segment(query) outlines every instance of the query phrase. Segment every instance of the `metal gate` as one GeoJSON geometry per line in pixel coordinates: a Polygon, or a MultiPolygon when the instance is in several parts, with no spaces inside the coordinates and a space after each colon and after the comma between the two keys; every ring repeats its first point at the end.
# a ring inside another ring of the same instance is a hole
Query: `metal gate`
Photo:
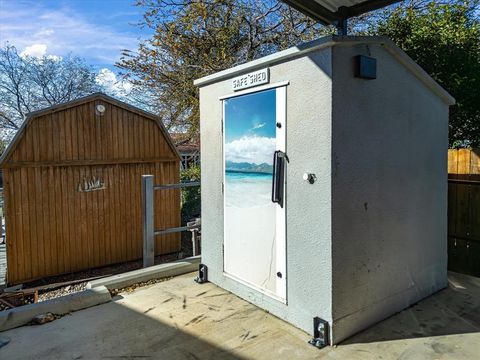
{"type": "MultiPolygon", "coordinates": [[[[199,230],[202,224],[198,223],[190,224],[189,222],[186,226],[164,229],[154,229],[154,191],[158,190],[177,189],[200,186],[200,182],[188,182],[175,184],[159,185],[154,185],[154,175],[142,175],[142,213],[143,235],[143,267],[154,266],[154,256],[155,252],[154,247],[155,242],[154,240],[156,236],[186,231],[199,230]]],[[[196,238],[194,234],[192,237],[193,245],[193,256],[197,255],[198,244],[196,244],[196,238]]]]}

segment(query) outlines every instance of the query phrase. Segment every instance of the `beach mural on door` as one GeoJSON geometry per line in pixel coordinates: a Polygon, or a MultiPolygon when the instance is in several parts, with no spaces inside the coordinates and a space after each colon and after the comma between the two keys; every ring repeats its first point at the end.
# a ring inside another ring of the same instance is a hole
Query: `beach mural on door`
{"type": "Polygon", "coordinates": [[[267,292],[275,293],[275,204],[271,201],[273,157],[276,147],[276,90],[268,90],[224,100],[224,121],[225,141],[224,145],[225,163],[225,241],[224,245],[225,257],[225,272],[267,292]]]}

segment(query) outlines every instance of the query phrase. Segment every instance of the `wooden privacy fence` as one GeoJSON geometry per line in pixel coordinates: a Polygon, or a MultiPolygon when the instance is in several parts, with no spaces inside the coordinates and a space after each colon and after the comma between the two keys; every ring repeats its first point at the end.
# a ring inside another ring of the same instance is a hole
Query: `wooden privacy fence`
{"type": "Polygon", "coordinates": [[[448,155],[448,171],[449,175],[448,194],[448,244],[449,270],[476,276],[480,276],[480,149],[450,149],[448,155]]]}

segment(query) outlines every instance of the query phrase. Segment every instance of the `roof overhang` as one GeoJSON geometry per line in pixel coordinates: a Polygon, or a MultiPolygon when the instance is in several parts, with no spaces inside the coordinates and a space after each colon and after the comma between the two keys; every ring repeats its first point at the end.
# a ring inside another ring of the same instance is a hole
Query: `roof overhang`
{"type": "Polygon", "coordinates": [[[379,9],[401,1],[402,0],[281,0],[297,10],[314,19],[326,25],[335,24],[339,24],[340,22],[352,17],[358,16],[364,13],[379,9]]]}

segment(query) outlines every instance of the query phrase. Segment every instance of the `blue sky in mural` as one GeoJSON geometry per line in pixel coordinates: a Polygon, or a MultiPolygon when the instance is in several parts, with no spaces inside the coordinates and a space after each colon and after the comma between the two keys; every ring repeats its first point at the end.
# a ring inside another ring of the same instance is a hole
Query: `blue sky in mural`
{"type": "Polygon", "coordinates": [[[245,136],[275,137],[276,109],[276,94],[275,89],[242,96],[226,100],[225,107],[226,118],[228,118],[226,136],[226,143],[237,140],[245,136]]]}
{"type": "Polygon", "coordinates": [[[237,163],[244,162],[259,164],[266,163],[271,165],[272,159],[272,155],[275,150],[276,122],[276,90],[265,91],[233,98],[225,101],[225,150],[226,160],[237,163]]]}

